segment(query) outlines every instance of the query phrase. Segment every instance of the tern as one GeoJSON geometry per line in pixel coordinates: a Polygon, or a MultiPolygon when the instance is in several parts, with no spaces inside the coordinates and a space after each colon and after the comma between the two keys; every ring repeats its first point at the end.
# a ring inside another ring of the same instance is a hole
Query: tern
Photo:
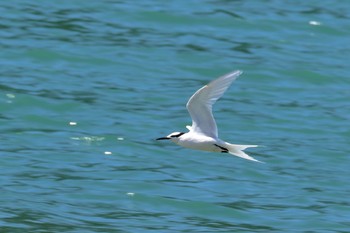
{"type": "Polygon", "coordinates": [[[188,101],[186,107],[192,119],[192,126],[185,126],[190,131],[186,132],[174,132],[165,137],[158,138],[155,140],[169,140],[183,147],[199,150],[214,152],[228,153],[252,161],[260,162],[244,152],[245,149],[254,147],[258,147],[258,145],[243,145],[231,144],[220,139],[219,140],[217,126],[212,111],[212,107],[219,98],[223,96],[224,92],[231,86],[232,82],[238,78],[242,71],[237,70],[218,78],[196,91],[188,101]]]}

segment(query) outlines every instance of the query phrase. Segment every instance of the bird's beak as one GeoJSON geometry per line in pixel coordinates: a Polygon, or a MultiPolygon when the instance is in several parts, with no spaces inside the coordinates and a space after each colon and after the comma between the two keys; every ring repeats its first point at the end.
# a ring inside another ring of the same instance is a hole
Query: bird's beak
{"type": "Polygon", "coordinates": [[[159,138],[155,139],[157,140],[169,140],[171,138],[167,137],[161,137],[159,138]]]}

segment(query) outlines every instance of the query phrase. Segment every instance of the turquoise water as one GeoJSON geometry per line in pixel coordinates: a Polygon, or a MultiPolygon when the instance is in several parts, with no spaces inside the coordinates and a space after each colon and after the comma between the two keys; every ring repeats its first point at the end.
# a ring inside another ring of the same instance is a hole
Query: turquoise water
{"type": "Polygon", "coordinates": [[[0,207],[0,232],[350,232],[349,170],[350,114],[349,100],[350,14],[348,1],[275,1],[163,1],[42,1],[4,1],[0,3],[1,64],[0,69],[0,128],[1,132],[0,169],[1,178],[0,207]],[[245,71],[214,108],[221,138],[232,143],[265,145],[263,147],[250,149],[248,153],[266,164],[258,164],[225,154],[217,154],[180,148],[169,142],[159,142],[154,139],[176,131],[183,131],[190,120],[184,104],[192,93],[211,80],[235,69],[245,71]]]}

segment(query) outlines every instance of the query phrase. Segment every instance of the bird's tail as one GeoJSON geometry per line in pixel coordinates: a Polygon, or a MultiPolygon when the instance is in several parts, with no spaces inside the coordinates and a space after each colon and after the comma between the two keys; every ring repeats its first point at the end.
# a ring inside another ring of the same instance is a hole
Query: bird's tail
{"type": "Polygon", "coordinates": [[[229,151],[230,154],[243,158],[249,160],[262,163],[262,162],[255,159],[244,152],[245,149],[254,147],[258,147],[258,145],[242,145],[232,144],[225,142],[226,147],[229,151]]]}

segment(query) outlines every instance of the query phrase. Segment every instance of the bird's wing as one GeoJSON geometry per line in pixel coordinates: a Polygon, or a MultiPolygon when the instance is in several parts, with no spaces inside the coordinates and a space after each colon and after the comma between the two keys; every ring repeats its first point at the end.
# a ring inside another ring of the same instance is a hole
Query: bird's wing
{"type": "Polygon", "coordinates": [[[212,106],[224,93],[232,83],[242,72],[238,70],[227,74],[214,80],[194,93],[187,103],[186,106],[189,112],[192,119],[192,124],[191,131],[215,138],[218,138],[218,133],[216,123],[212,113],[212,106]]]}

